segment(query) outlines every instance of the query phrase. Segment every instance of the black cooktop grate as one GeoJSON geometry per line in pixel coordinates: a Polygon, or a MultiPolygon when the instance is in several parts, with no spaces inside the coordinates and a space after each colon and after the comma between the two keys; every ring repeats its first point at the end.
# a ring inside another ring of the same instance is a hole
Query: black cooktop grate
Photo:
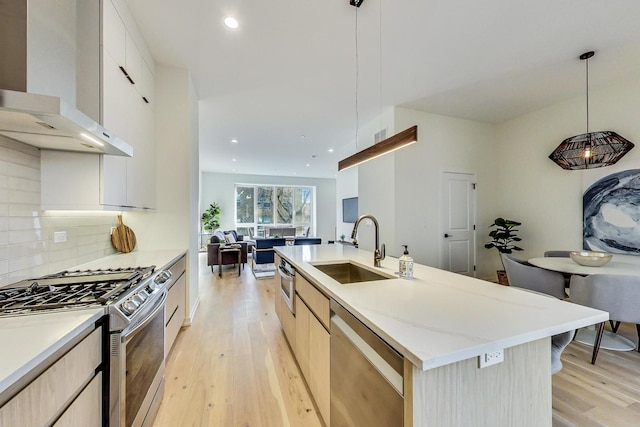
{"type": "Polygon", "coordinates": [[[109,305],[116,301],[119,295],[128,290],[148,277],[153,273],[155,266],[114,269],[75,271],[65,271],[35,279],[25,280],[0,289],[0,315],[27,313],[37,311],[109,305]]]}

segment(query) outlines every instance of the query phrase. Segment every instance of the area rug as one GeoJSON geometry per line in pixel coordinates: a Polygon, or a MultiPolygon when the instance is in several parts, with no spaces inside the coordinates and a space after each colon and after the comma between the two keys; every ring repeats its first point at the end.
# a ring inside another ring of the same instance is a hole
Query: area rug
{"type": "Polygon", "coordinates": [[[262,278],[273,277],[275,274],[275,264],[273,263],[257,264],[253,263],[252,268],[254,274],[256,278],[262,278]]]}

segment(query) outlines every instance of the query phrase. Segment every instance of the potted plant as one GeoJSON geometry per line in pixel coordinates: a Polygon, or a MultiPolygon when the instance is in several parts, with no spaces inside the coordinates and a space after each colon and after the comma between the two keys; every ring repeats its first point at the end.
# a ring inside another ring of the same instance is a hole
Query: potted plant
{"type": "MultiPolygon", "coordinates": [[[[514,251],[522,251],[523,249],[513,243],[521,241],[521,238],[517,237],[516,233],[518,230],[514,227],[521,226],[520,222],[499,217],[495,219],[493,224],[488,227],[494,229],[490,231],[489,236],[492,239],[490,243],[485,244],[486,249],[496,248],[500,255],[501,253],[510,254],[514,251]]],[[[509,286],[509,284],[503,264],[503,270],[497,270],[498,279],[498,283],[509,286]]],[[[502,257],[499,258],[502,264],[502,257]]]]}
{"type": "Polygon", "coordinates": [[[210,207],[203,212],[201,218],[202,224],[204,230],[211,231],[216,229],[220,227],[220,216],[221,210],[218,204],[214,202],[215,203],[210,204],[210,207]]]}

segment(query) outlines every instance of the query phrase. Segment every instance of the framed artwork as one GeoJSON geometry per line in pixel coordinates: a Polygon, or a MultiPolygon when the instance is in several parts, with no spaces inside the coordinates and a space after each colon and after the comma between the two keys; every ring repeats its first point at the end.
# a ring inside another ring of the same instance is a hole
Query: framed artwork
{"type": "Polygon", "coordinates": [[[640,255],[640,169],[630,169],[611,172],[609,168],[595,176],[585,174],[583,200],[583,248],[587,250],[603,251],[613,253],[640,255]]]}

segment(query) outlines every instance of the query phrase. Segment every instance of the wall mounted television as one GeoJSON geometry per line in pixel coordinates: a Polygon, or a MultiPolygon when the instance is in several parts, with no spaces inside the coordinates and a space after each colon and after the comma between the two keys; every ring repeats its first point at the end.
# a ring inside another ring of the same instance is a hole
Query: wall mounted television
{"type": "Polygon", "coordinates": [[[342,200],[342,205],[343,223],[355,223],[358,217],[358,197],[353,197],[351,198],[346,198],[342,200]]]}

